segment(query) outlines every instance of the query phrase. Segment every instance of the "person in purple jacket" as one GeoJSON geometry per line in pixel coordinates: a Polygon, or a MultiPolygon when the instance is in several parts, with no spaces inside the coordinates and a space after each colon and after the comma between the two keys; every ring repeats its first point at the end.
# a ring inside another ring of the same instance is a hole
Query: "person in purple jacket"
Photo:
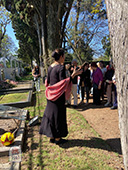
{"type": "Polygon", "coordinates": [[[103,80],[103,75],[101,69],[99,68],[98,67],[96,63],[97,62],[92,62],[91,64],[91,68],[93,71],[92,77],[93,79],[93,104],[100,105],[100,99],[101,87],[103,80]]]}

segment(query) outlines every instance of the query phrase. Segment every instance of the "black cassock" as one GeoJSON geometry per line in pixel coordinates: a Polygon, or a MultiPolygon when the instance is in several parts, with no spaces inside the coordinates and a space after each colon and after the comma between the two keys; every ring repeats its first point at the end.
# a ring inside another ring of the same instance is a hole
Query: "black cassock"
{"type": "MultiPolygon", "coordinates": [[[[57,138],[62,137],[66,137],[68,133],[67,126],[66,114],[65,97],[65,93],[63,93],[63,95],[59,97],[56,101],[53,101],[47,100],[47,105],[42,119],[39,133],[47,136],[48,137],[52,137],[57,138]]],[[[52,85],[66,78],[65,73],[65,67],[62,65],[57,65],[53,67],[50,66],[48,69],[48,73],[47,80],[48,84],[52,85]]]]}

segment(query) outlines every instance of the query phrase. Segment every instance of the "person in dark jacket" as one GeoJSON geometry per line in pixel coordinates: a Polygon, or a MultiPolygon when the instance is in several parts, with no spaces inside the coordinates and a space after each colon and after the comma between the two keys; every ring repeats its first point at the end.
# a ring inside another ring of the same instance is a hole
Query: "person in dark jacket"
{"type": "Polygon", "coordinates": [[[115,73],[113,77],[112,76],[112,81],[109,80],[108,82],[110,83],[108,84],[112,84],[112,105],[111,109],[117,109],[118,105],[117,104],[117,95],[116,84],[115,73]]]}
{"type": "Polygon", "coordinates": [[[82,74],[80,76],[80,80],[81,94],[81,100],[80,104],[84,103],[84,102],[85,90],[86,92],[86,103],[88,103],[89,99],[89,91],[91,87],[90,71],[88,68],[89,68],[89,64],[87,63],[85,63],[82,74]]]}
{"type": "Polygon", "coordinates": [[[107,68],[107,72],[105,74],[106,88],[107,102],[104,106],[106,107],[110,107],[112,104],[112,83],[108,83],[112,81],[112,78],[114,74],[114,70],[113,63],[110,61],[109,65],[105,68],[107,68]]]}

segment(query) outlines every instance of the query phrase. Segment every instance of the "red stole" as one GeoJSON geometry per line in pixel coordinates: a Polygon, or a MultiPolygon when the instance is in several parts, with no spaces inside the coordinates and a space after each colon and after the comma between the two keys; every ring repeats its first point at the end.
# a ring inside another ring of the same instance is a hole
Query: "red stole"
{"type": "Polygon", "coordinates": [[[45,82],[46,89],[45,94],[47,99],[52,101],[56,101],[65,91],[65,97],[67,101],[70,97],[72,82],[70,81],[70,77],[69,77],[65,79],[60,81],[57,83],[51,86],[48,86],[47,82],[47,78],[45,82]]]}

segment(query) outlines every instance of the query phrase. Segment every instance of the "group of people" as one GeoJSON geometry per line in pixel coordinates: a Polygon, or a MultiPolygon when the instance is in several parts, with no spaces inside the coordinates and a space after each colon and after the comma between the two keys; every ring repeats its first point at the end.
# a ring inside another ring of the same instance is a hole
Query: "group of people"
{"type": "MultiPolygon", "coordinates": [[[[107,103],[104,105],[109,107],[112,102],[111,95],[114,89],[113,108],[117,108],[117,104],[116,97],[116,82],[114,76],[114,68],[111,62],[109,66],[105,67],[104,68],[102,60],[100,63],[92,62],[91,64],[85,63],[81,66],[77,66],[77,60],[73,59],[71,64],[64,64],[65,58],[64,49],[56,49],[52,54],[53,59],[54,57],[54,62],[49,66],[48,71],[46,82],[45,84],[46,88],[46,92],[45,92],[47,100],[47,105],[42,119],[40,128],[39,132],[41,135],[45,135],[49,138],[49,142],[58,145],[62,144],[68,141],[68,140],[62,138],[67,136],[68,132],[67,122],[66,117],[66,103],[71,104],[71,97],[73,94],[73,104],[75,109],[78,104],[78,93],[80,92],[81,103],[84,103],[85,93],[86,91],[86,103],[88,103],[90,94],[91,88],[93,88],[93,104],[99,105],[101,101],[100,99],[104,100],[105,91],[107,96],[107,103]]],[[[38,77],[40,76],[40,71],[35,69],[33,72],[33,76],[38,77]]]]}
{"type": "MultiPolygon", "coordinates": [[[[98,105],[102,104],[101,103],[101,98],[104,102],[104,96],[106,93],[107,97],[107,103],[103,106],[107,107],[112,106],[111,109],[116,109],[117,107],[117,100],[116,85],[115,76],[114,71],[115,73],[114,67],[112,62],[111,62],[105,67],[103,61],[97,62],[99,63],[93,62],[90,64],[85,62],[82,66],[82,68],[77,66],[77,60],[73,58],[72,63],[70,67],[68,63],[68,68],[66,64],[66,73],[67,77],[71,75],[70,74],[72,71],[74,69],[79,70],[77,69],[82,69],[82,74],[76,76],[72,82],[72,90],[71,92],[73,97],[74,103],[73,102],[74,108],[75,108],[79,105],[84,103],[85,95],[86,92],[86,103],[90,102],[89,101],[89,96],[91,92],[93,95],[93,104],[98,105]],[[80,103],[78,104],[78,93],[80,96],[80,103]]],[[[70,98],[67,102],[68,105],[71,105],[71,96],[70,98]]]]}

